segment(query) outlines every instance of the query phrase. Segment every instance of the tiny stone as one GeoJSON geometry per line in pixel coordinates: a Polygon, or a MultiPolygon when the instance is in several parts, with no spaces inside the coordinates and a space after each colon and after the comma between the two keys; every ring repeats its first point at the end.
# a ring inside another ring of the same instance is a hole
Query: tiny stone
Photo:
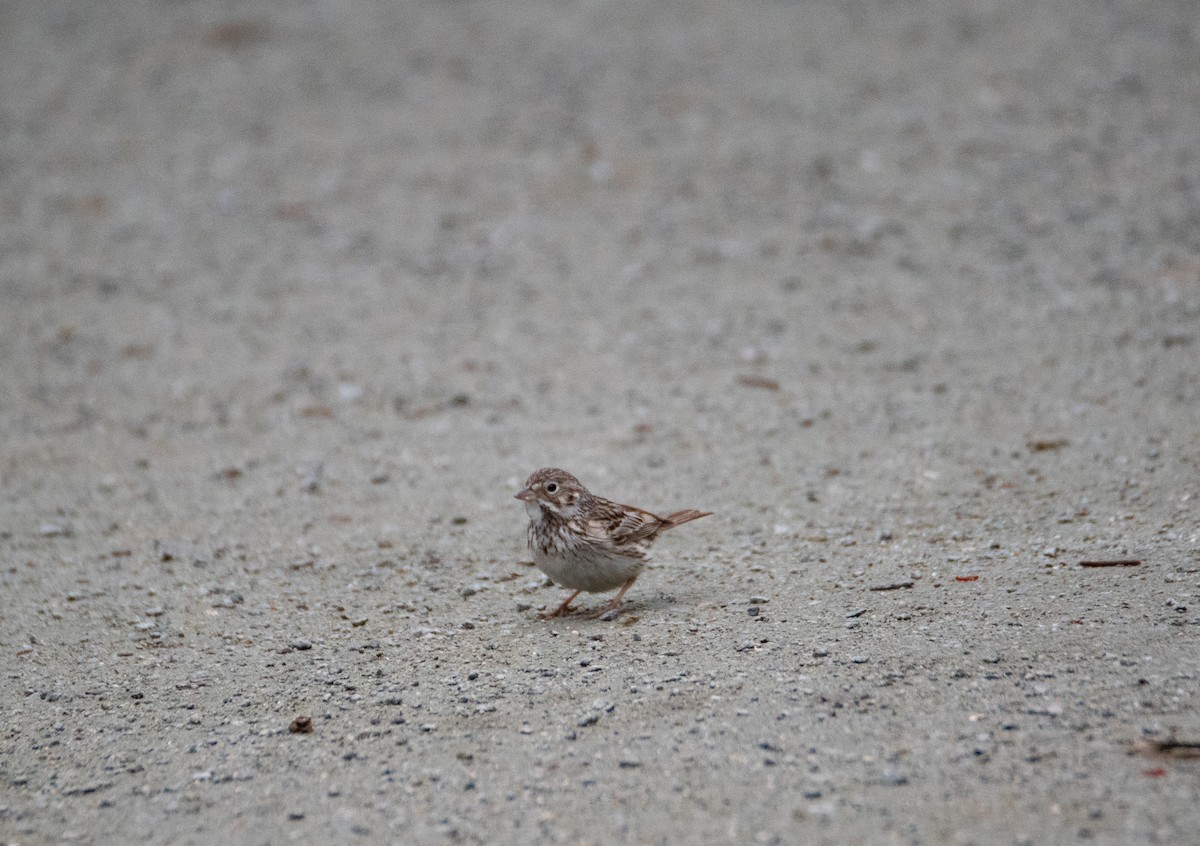
{"type": "Polygon", "coordinates": [[[298,716],[292,720],[288,727],[288,731],[293,734],[298,733],[312,733],[313,729],[312,720],[311,716],[298,716]]]}
{"type": "Polygon", "coordinates": [[[300,651],[309,650],[313,648],[313,644],[307,639],[295,639],[289,642],[289,646],[294,649],[300,651]]]}
{"type": "Polygon", "coordinates": [[[869,657],[862,655],[851,656],[851,662],[857,664],[863,664],[869,662],[869,657]]]}
{"type": "Polygon", "coordinates": [[[520,613],[530,610],[532,607],[531,603],[522,601],[515,602],[515,610],[520,613]]]}
{"type": "Polygon", "coordinates": [[[829,647],[815,647],[812,652],[813,657],[821,658],[824,657],[828,657],[831,653],[829,647]]]}
{"type": "Polygon", "coordinates": [[[760,609],[758,606],[752,606],[746,609],[747,613],[750,617],[755,617],[759,615],[760,609]]]}
{"type": "Polygon", "coordinates": [[[759,595],[755,595],[750,597],[749,598],[749,603],[752,605],[766,604],[769,600],[769,598],[765,596],[759,595]]]}

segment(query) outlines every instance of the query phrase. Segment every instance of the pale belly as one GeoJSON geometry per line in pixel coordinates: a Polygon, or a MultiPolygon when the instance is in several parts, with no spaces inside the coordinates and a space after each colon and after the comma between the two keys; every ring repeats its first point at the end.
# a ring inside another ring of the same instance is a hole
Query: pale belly
{"type": "Polygon", "coordinates": [[[544,556],[534,550],[533,557],[535,565],[558,585],[569,589],[590,592],[603,592],[617,588],[636,576],[643,570],[646,561],[587,549],[575,552],[574,554],[550,557],[544,556]]]}

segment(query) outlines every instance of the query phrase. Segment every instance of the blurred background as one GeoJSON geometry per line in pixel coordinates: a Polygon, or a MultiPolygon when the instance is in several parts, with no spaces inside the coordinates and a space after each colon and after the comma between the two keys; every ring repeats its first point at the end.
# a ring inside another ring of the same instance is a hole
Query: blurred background
{"type": "MultiPolygon", "coordinates": [[[[1194,461],[1196,320],[1200,312],[1200,170],[1193,121],[1200,77],[1191,4],[758,3],[743,9],[700,3],[345,3],[13,2],[3,8],[0,312],[7,505],[24,525],[101,502],[126,531],[219,532],[250,510],[291,532],[312,521],[292,500],[332,482],[363,511],[364,524],[423,525],[442,514],[506,512],[505,494],[538,465],[563,464],[611,495],[723,509],[751,534],[772,524],[886,528],[942,496],[1030,495],[1028,457],[1102,475],[1059,486],[1048,520],[1145,494],[1127,467],[1194,461]]],[[[495,544],[489,523],[473,539],[495,544]]]]}

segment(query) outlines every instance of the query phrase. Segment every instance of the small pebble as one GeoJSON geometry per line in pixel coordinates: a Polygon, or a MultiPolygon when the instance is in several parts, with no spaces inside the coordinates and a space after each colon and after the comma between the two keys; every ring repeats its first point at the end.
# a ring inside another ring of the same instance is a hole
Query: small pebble
{"type": "Polygon", "coordinates": [[[293,734],[298,733],[312,733],[313,729],[312,719],[310,716],[302,715],[294,718],[288,726],[288,731],[293,734]]]}
{"type": "Polygon", "coordinates": [[[307,639],[295,639],[289,642],[289,646],[293,649],[300,651],[309,650],[313,648],[313,644],[307,639]]]}
{"type": "Polygon", "coordinates": [[[862,655],[851,656],[851,662],[857,664],[864,664],[869,661],[869,657],[862,655]]]}

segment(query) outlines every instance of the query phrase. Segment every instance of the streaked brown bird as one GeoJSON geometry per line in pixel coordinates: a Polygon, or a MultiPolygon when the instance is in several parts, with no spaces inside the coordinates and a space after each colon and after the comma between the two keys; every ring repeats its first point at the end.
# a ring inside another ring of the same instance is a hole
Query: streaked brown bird
{"type": "Polygon", "coordinates": [[[616,503],[590,493],[574,476],[560,469],[544,468],[533,473],[516,497],[524,502],[529,518],[528,543],[535,565],[557,584],[572,590],[572,594],[553,612],[541,615],[543,619],[561,616],[571,611],[571,604],[581,592],[601,592],[620,588],[610,603],[586,614],[587,618],[600,617],[617,608],[625,594],[634,583],[651,557],[650,547],[663,531],[712,514],[694,509],[681,510],[663,517],[633,506],[616,503]]]}

